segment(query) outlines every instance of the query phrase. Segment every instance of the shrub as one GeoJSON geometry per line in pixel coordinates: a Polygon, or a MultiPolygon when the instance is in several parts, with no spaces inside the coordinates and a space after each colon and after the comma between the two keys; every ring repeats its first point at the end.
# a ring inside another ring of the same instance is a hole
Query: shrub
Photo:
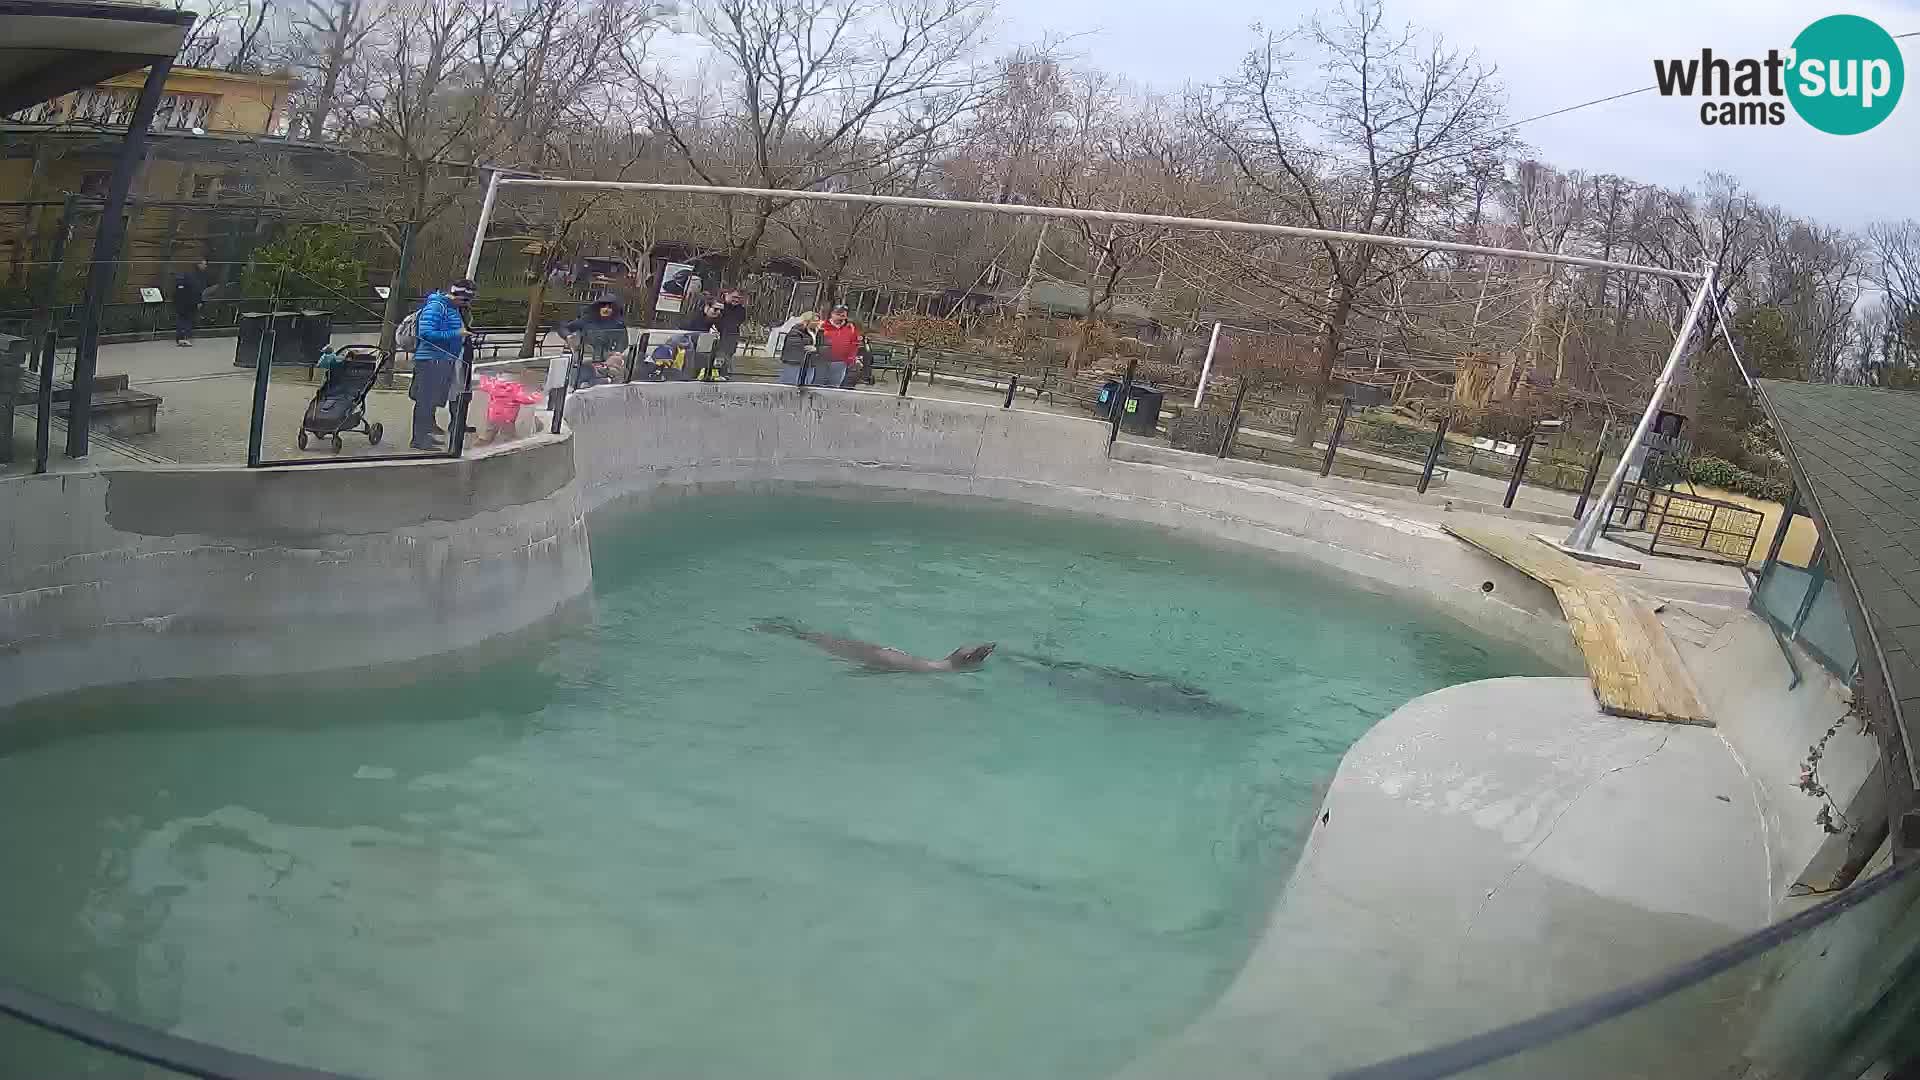
{"type": "Polygon", "coordinates": [[[279,296],[308,298],[366,304],[367,264],[360,256],[366,245],[348,227],[329,224],[311,224],[294,227],[275,242],[259,249],[242,282],[245,297],[263,299],[279,296]]]}
{"type": "Polygon", "coordinates": [[[1756,498],[1784,503],[1791,494],[1792,486],[1789,480],[1757,474],[1712,454],[1701,454],[1682,461],[1664,457],[1650,480],[1657,484],[1674,482],[1683,474],[1686,481],[1756,498]]]}
{"type": "Polygon", "coordinates": [[[956,321],[915,314],[902,314],[883,319],[876,328],[874,336],[915,346],[952,349],[961,347],[964,342],[963,327],[956,321]]]}

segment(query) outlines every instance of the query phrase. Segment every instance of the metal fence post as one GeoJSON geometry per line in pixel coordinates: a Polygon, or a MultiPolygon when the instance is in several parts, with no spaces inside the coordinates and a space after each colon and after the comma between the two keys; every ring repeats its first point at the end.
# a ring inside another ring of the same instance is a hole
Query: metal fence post
{"type": "Polygon", "coordinates": [[[34,474],[46,473],[49,458],[54,389],[54,372],[57,350],[57,331],[50,326],[44,335],[38,375],[38,386],[34,474]]]}
{"type": "Polygon", "coordinates": [[[1109,451],[1117,440],[1123,415],[1130,398],[1138,362],[1137,358],[1130,358],[1117,397],[1110,405],[1109,413],[1110,427],[1107,443],[1109,451]]]}
{"type": "Polygon", "coordinates": [[[282,266],[269,304],[268,325],[261,337],[256,353],[254,389],[250,419],[246,462],[248,467],[258,467],[261,463],[267,400],[272,366],[277,350],[280,299],[287,268],[282,266]]]}
{"type": "Polygon", "coordinates": [[[549,409],[552,415],[550,426],[550,434],[557,435],[561,432],[566,399],[579,369],[579,365],[584,362],[584,333],[578,336],[578,343],[562,362],[567,365],[566,375],[559,387],[549,392],[549,409]]]}
{"type": "Polygon", "coordinates": [[[1011,408],[1018,385],[1018,375],[1015,374],[1010,377],[1002,407],[1005,409],[1011,408]]]}
{"type": "Polygon", "coordinates": [[[1422,473],[1417,485],[1417,492],[1422,494],[1426,492],[1445,443],[1445,439],[1450,423],[1450,414],[1443,413],[1439,421],[1435,435],[1425,460],[1422,473]]]}
{"type": "Polygon", "coordinates": [[[449,438],[448,457],[461,458],[469,428],[467,422],[472,392],[472,366],[477,357],[477,351],[474,339],[469,337],[464,341],[460,365],[461,385],[449,411],[449,438]]]}
{"type": "Polygon", "coordinates": [[[1243,374],[1240,382],[1228,420],[1227,429],[1223,436],[1217,455],[1221,460],[1230,457],[1240,420],[1244,401],[1249,389],[1249,382],[1243,374]]]}
{"type": "Polygon", "coordinates": [[[1343,396],[1335,424],[1330,435],[1320,474],[1323,478],[1329,476],[1333,467],[1338,446],[1342,437],[1352,404],[1352,398],[1343,396]]]}
{"type": "Polygon", "coordinates": [[[1577,519],[1583,518],[1601,465],[1612,424],[1612,417],[1608,416],[1604,422],[1596,448],[1591,458],[1573,516],[1577,519]]]}
{"type": "Polygon", "coordinates": [[[1529,431],[1520,444],[1515,466],[1502,504],[1504,508],[1511,509],[1524,477],[1526,467],[1535,443],[1535,435],[1533,431],[1529,431]]]}

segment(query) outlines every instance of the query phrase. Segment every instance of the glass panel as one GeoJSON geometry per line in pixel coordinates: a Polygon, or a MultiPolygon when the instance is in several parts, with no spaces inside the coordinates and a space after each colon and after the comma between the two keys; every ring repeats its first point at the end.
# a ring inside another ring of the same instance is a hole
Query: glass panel
{"type": "Polygon", "coordinates": [[[1809,571],[1781,562],[1773,565],[1755,596],[1759,609],[1784,630],[1789,632],[1814,576],[1809,571]]]}
{"type": "Polygon", "coordinates": [[[1849,674],[1857,659],[1857,653],[1843,598],[1843,585],[1830,578],[1822,583],[1797,637],[1829,667],[1843,675],[1849,674]]]}
{"type": "MultiPolygon", "coordinates": [[[[1853,886],[1875,892],[1869,899],[1741,963],[1583,1029],[1556,1038],[1553,1025],[1541,1024],[1535,1045],[1495,1061],[1484,1061],[1496,1043],[1459,1045],[1428,1060],[1413,1059],[1347,1073],[1349,1080],[1404,1080],[1448,1076],[1483,1078],[1635,1078],[1768,1076],[1777,1080],[1858,1075],[1896,1045],[1911,1044],[1920,1000],[1920,873],[1908,866],[1899,875],[1853,886]]],[[[1540,1020],[1579,1012],[1580,1006],[1540,1020]]]]}

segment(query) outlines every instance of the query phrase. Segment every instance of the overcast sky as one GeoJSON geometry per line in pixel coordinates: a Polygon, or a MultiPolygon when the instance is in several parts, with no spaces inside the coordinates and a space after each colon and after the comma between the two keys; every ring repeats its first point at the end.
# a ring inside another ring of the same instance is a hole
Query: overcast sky
{"type": "MultiPolygon", "coordinates": [[[[1875,220],[1920,216],[1920,38],[1904,39],[1907,87],[1893,116],[1868,133],[1849,137],[1827,136],[1791,116],[1784,127],[1706,128],[1698,120],[1699,99],[1663,98],[1652,92],[1518,127],[1540,159],[1565,169],[1615,173],[1668,186],[1692,186],[1710,169],[1732,173],[1761,198],[1817,220],[1857,228],[1875,220]]],[[[1785,49],[1808,22],[1840,11],[1867,16],[1895,35],[1920,30],[1920,0],[1861,0],[1844,7],[1785,0],[1387,0],[1387,17],[1435,31],[1497,66],[1508,90],[1508,113],[1514,120],[1653,83],[1653,58],[1696,55],[1704,45],[1730,57],[1762,56],[1769,47],[1785,49]]],[[[1216,0],[1178,5],[1142,0],[1050,0],[1006,6],[1009,38],[1019,42],[1049,33],[1090,32],[1072,47],[1089,62],[1164,90],[1231,73],[1255,37],[1249,28],[1256,19],[1274,28],[1290,27],[1315,8],[1330,8],[1334,0],[1216,0]]]]}

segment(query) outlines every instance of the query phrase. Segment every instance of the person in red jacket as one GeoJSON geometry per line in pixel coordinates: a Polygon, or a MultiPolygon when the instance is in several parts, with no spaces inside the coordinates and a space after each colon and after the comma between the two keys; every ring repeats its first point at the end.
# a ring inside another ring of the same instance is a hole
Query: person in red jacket
{"type": "Polygon", "coordinates": [[[855,384],[847,380],[849,375],[857,376],[859,350],[863,339],[858,327],[850,321],[848,307],[841,305],[833,308],[828,320],[819,331],[827,350],[829,370],[823,385],[834,388],[855,384]]]}

